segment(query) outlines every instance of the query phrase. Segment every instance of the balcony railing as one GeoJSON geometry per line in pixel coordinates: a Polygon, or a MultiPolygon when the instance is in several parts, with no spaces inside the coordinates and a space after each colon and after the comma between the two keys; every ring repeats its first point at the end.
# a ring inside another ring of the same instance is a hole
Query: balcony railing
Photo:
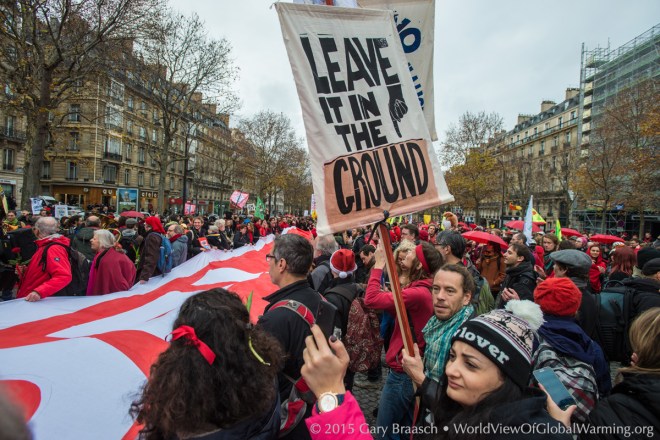
{"type": "Polygon", "coordinates": [[[104,153],[104,158],[112,160],[121,162],[122,158],[122,155],[117,153],[105,152],[104,153]]]}
{"type": "Polygon", "coordinates": [[[12,127],[0,126],[0,138],[15,141],[21,142],[25,142],[27,138],[25,131],[19,131],[12,127]]]}

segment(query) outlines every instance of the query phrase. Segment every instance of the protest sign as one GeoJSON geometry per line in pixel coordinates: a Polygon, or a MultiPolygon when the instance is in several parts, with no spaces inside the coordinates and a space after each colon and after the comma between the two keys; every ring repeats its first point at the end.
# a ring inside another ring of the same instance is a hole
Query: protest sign
{"type": "Polygon", "coordinates": [[[67,217],[68,215],[68,206],[66,205],[54,205],[54,217],[58,219],[60,219],[63,217],[67,217]]]}
{"type": "Polygon", "coordinates": [[[395,23],[408,64],[419,102],[425,117],[432,141],[438,140],[435,125],[434,102],[433,65],[434,54],[435,6],[435,0],[359,0],[359,6],[364,8],[385,9],[393,11],[395,23]]]}
{"type": "Polygon", "coordinates": [[[241,209],[243,209],[247,203],[247,202],[249,198],[249,194],[248,193],[244,193],[240,191],[234,191],[230,197],[230,203],[235,206],[241,209]]]}
{"type": "Polygon", "coordinates": [[[453,201],[445,183],[419,102],[391,11],[300,5],[280,2],[275,4],[301,104],[307,136],[318,219],[317,229],[320,234],[326,234],[382,220],[384,209],[391,215],[406,214],[453,201]]]}
{"type": "Polygon", "coordinates": [[[43,201],[39,198],[30,198],[32,214],[34,215],[38,215],[43,208],[43,201]]]}

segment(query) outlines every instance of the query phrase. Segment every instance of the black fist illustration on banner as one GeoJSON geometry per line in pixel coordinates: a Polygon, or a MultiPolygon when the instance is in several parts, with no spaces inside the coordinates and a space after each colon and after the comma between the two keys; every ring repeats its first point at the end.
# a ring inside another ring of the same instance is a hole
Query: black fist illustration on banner
{"type": "Polygon", "coordinates": [[[389,101],[388,105],[390,114],[393,124],[398,136],[402,136],[398,125],[399,123],[408,111],[408,107],[403,97],[401,83],[387,86],[389,97],[389,101]]]}

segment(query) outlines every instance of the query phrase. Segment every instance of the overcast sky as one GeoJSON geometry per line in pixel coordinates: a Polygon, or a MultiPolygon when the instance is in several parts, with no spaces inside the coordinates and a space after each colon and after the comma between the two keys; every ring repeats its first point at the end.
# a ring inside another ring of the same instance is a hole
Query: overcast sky
{"type": "MultiPolygon", "coordinates": [[[[436,124],[441,141],[449,124],[457,122],[460,115],[467,111],[495,111],[504,118],[506,130],[513,129],[518,113],[533,114],[540,112],[540,102],[544,100],[563,101],[566,87],[578,87],[581,47],[583,41],[588,49],[610,45],[612,49],[619,47],[656,25],[660,16],[660,0],[556,0],[552,2],[493,0],[436,0],[435,56],[434,60],[436,124]]],[[[269,0],[170,0],[172,7],[183,12],[197,12],[206,22],[208,30],[214,38],[227,38],[232,45],[235,62],[241,71],[236,86],[243,104],[238,116],[249,116],[259,111],[268,109],[287,114],[301,138],[305,134],[301,110],[276,13],[269,0]]]]}

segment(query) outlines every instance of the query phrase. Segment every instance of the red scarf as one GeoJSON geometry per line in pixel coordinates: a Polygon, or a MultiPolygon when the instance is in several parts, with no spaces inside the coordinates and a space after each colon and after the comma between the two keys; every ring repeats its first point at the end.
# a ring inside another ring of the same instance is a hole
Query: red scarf
{"type": "Polygon", "coordinates": [[[180,237],[184,234],[176,234],[170,238],[169,239],[170,242],[173,243],[180,237]]]}

